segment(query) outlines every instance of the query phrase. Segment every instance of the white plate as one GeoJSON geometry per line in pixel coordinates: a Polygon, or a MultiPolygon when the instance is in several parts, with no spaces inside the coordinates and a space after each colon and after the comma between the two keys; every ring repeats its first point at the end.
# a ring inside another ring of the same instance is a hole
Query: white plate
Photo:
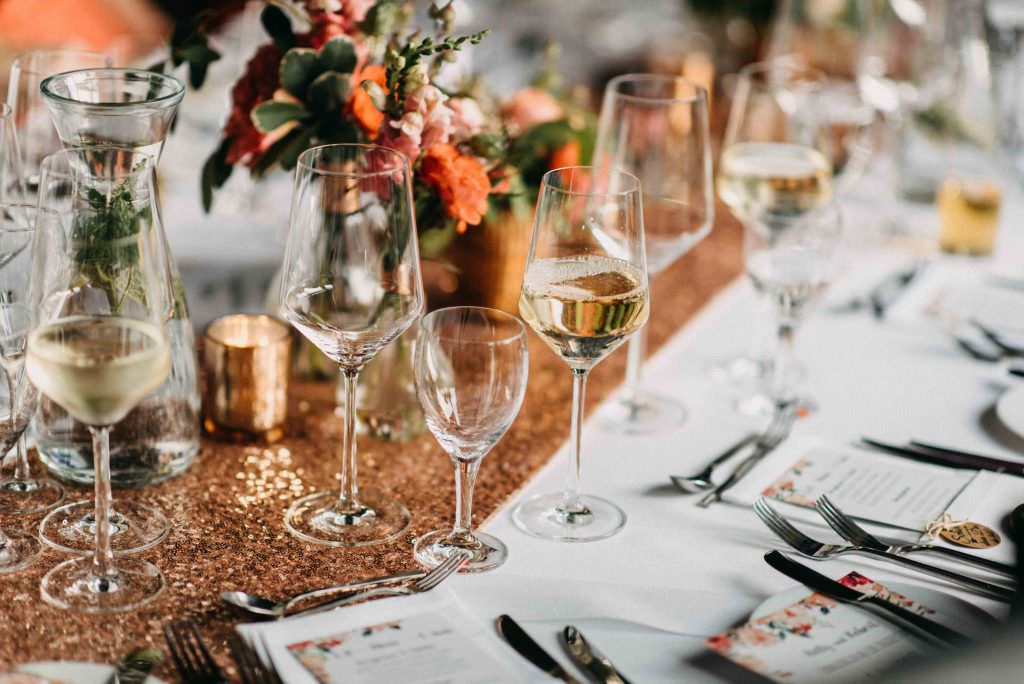
{"type": "MultiPolygon", "coordinates": [[[[30,663],[18,666],[18,671],[38,676],[43,678],[56,680],[68,684],[108,684],[116,669],[109,665],[82,662],[56,661],[30,663]]],[[[151,676],[146,679],[146,684],[163,684],[163,681],[151,676]]]]}
{"type": "Polygon", "coordinates": [[[996,404],[995,408],[996,414],[1003,425],[1019,436],[1024,438],[1024,387],[1017,387],[1002,394],[996,404]]]}
{"type": "MultiPolygon", "coordinates": [[[[930,619],[975,638],[984,638],[997,623],[996,619],[984,610],[961,599],[938,591],[914,585],[897,582],[886,582],[885,586],[892,591],[903,595],[935,611],[935,615],[928,615],[930,619]]],[[[757,618],[784,609],[810,595],[811,590],[803,586],[797,586],[769,597],[753,611],[752,618],[757,618]]]]}

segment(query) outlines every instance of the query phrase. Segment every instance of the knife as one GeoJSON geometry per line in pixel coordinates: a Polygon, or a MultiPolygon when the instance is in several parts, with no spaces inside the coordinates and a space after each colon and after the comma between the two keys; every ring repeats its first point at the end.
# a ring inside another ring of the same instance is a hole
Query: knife
{"type": "Polygon", "coordinates": [[[956,646],[972,643],[973,639],[911,611],[905,609],[880,597],[866,594],[845,586],[789,558],[778,551],[770,551],[764,557],[767,563],[777,570],[808,587],[814,591],[839,601],[867,608],[868,606],[883,609],[885,617],[905,627],[909,625],[945,646],[956,646]]]}
{"type": "Polygon", "coordinates": [[[496,624],[498,632],[511,647],[534,665],[549,675],[568,684],[581,684],[570,675],[538,644],[507,614],[502,614],[497,619],[496,624]]]}
{"type": "Polygon", "coordinates": [[[133,651],[124,657],[118,665],[111,684],[144,684],[150,673],[163,659],[162,652],[158,649],[150,647],[133,651]]]}
{"type": "Polygon", "coordinates": [[[1024,463],[1018,463],[926,444],[912,442],[910,446],[895,445],[868,438],[862,437],[861,442],[878,450],[924,462],[955,468],[977,470],[983,470],[1020,476],[1024,476],[1024,463]]]}
{"type": "Polygon", "coordinates": [[[594,682],[598,684],[630,684],[628,680],[616,669],[609,659],[592,646],[574,626],[569,625],[564,628],[562,635],[565,646],[573,660],[585,670],[594,682]]]}

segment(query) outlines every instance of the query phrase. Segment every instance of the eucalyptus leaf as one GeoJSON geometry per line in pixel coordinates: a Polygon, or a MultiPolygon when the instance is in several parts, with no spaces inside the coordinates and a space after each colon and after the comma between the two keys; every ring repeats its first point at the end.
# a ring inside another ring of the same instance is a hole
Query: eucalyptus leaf
{"type": "Polygon", "coordinates": [[[341,109],[347,100],[351,90],[351,74],[329,71],[318,76],[309,86],[307,101],[314,112],[320,114],[337,111],[341,109]]]}
{"type": "Polygon", "coordinates": [[[300,104],[274,101],[267,101],[258,105],[252,110],[251,119],[258,130],[264,133],[268,133],[275,130],[283,125],[296,120],[301,120],[310,113],[300,104]]]}
{"type": "Polygon", "coordinates": [[[292,48],[285,53],[281,63],[279,76],[281,85],[286,91],[298,98],[304,97],[308,86],[320,72],[317,67],[317,54],[314,50],[307,48],[292,48]]]}
{"type": "Polygon", "coordinates": [[[208,213],[212,205],[213,195],[213,190],[222,186],[229,178],[233,170],[233,166],[227,163],[226,158],[230,140],[225,139],[204,163],[201,176],[201,189],[203,210],[208,213]]]}
{"type": "Polygon", "coordinates": [[[263,27],[271,37],[279,50],[283,53],[295,47],[295,36],[289,18],[281,8],[268,4],[261,13],[260,20],[263,27]]]}
{"type": "Polygon", "coordinates": [[[341,35],[333,37],[322,46],[317,56],[317,60],[320,71],[333,71],[341,73],[352,73],[356,67],[357,59],[354,43],[349,37],[341,35]]]}

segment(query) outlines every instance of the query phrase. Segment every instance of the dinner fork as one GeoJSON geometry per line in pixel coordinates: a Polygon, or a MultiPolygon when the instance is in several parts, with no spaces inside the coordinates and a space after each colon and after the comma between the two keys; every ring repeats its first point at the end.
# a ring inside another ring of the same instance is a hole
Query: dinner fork
{"type": "Polygon", "coordinates": [[[184,684],[226,684],[226,680],[204,644],[195,623],[187,619],[164,624],[163,631],[173,662],[184,684]]]}
{"type": "Polygon", "coordinates": [[[825,560],[847,554],[855,554],[881,558],[916,570],[923,573],[944,579],[963,588],[1000,601],[1009,602],[1013,600],[1014,592],[1008,588],[941,568],[916,561],[887,551],[869,547],[829,544],[815,540],[796,528],[773,509],[769,505],[764,497],[760,497],[754,504],[755,513],[773,532],[803,556],[815,560],[825,560]]]}
{"type": "Polygon", "coordinates": [[[854,545],[873,548],[900,555],[918,552],[928,552],[958,560],[991,571],[997,572],[1015,578],[1015,569],[1008,565],[946,547],[920,543],[906,543],[888,544],[875,537],[859,525],[849,516],[843,513],[825,494],[815,501],[815,508],[835,532],[854,545]]]}
{"type": "Polygon", "coordinates": [[[243,684],[284,684],[273,665],[267,665],[255,650],[249,644],[246,640],[236,634],[229,641],[229,647],[232,657],[239,668],[239,674],[243,684]]]}
{"type": "Polygon", "coordinates": [[[757,439],[753,453],[740,463],[723,483],[719,485],[698,502],[699,507],[705,508],[716,502],[721,501],[723,493],[732,487],[758,463],[788,437],[796,417],[797,405],[796,400],[782,405],[777,409],[770,424],[762,435],[757,439]]]}
{"type": "Polygon", "coordinates": [[[311,608],[295,612],[290,614],[310,614],[322,612],[345,606],[355,602],[377,597],[411,595],[430,591],[450,576],[459,570],[471,554],[467,551],[460,550],[450,556],[428,573],[414,582],[404,585],[378,587],[352,592],[311,608]]]}

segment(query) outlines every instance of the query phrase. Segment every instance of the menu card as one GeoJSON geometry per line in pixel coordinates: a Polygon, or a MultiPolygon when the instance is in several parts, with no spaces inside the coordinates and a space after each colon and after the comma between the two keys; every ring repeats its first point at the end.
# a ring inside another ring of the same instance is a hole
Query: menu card
{"type": "MultiPolygon", "coordinates": [[[[815,593],[794,604],[707,639],[708,648],[741,666],[775,681],[799,684],[806,682],[857,682],[870,680],[901,662],[926,652],[926,647],[889,622],[859,607],[839,603],[828,597],[815,593]]],[[[854,571],[838,581],[867,594],[876,595],[922,615],[931,616],[935,612],[854,571]]]]}

